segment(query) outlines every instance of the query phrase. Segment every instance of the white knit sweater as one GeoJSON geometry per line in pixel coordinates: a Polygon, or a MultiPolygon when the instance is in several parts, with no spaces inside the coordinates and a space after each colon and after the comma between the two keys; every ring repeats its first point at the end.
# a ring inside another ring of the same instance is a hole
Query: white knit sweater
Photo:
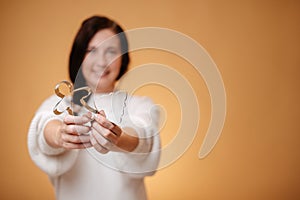
{"type": "Polygon", "coordinates": [[[114,152],[110,152],[106,154],[101,154],[92,147],[84,150],[75,150],[55,149],[49,146],[45,141],[43,131],[46,124],[51,120],[55,119],[62,120],[64,115],[54,115],[52,111],[54,106],[60,99],[53,95],[46,100],[37,111],[31,123],[28,135],[28,146],[30,155],[34,163],[49,176],[51,181],[55,188],[56,196],[57,200],[140,200],[147,199],[144,183],[144,177],[154,174],[159,162],[160,152],[160,140],[158,132],[158,123],[159,113],[152,101],[148,98],[144,97],[131,96],[125,99],[120,93],[112,93],[108,95],[98,95],[91,97],[90,102],[95,100],[98,110],[103,109],[108,119],[122,127],[131,127],[136,130],[140,138],[139,146],[132,152],[128,153],[114,152]]]}

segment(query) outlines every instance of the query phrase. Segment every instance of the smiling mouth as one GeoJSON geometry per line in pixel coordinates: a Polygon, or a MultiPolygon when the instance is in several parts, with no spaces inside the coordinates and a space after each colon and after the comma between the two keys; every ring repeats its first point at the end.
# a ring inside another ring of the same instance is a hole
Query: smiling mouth
{"type": "Polygon", "coordinates": [[[103,77],[109,74],[109,72],[110,71],[107,70],[103,71],[100,75],[100,77],[103,77]]]}
{"type": "Polygon", "coordinates": [[[105,77],[111,72],[109,70],[105,70],[101,72],[94,72],[95,76],[99,78],[105,77]]]}

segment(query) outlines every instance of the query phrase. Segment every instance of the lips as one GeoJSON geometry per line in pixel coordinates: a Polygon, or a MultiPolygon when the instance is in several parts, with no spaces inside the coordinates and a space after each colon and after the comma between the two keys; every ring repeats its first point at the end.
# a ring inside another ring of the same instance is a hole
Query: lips
{"type": "Polygon", "coordinates": [[[100,77],[104,77],[108,75],[109,74],[109,70],[106,70],[102,73],[101,73],[100,77]]]}
{"type": "Polygon", "coordinates": [[[92,72],[93,74],[96,78],[103,77],[107,76],[110,72],[109,70],[104,70],[106,71],[94,71],[92,72]]]}

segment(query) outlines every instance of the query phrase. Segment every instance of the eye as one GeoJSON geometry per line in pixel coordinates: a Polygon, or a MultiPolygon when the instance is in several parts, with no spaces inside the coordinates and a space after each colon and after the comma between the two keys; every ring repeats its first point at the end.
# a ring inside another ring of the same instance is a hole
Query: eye
{"type": "Polygon", "coordinates": [[[116,49],[112,48],[109,48],[107,51],[108,54],[114,55],[118,53],[116,49]]]}
{"type": "Polygon", "coordinates": [[[95,47],[91,47],[87,49],[86,52],[87,53],[92,53],[96,52],[97,49],[95,47]]]}

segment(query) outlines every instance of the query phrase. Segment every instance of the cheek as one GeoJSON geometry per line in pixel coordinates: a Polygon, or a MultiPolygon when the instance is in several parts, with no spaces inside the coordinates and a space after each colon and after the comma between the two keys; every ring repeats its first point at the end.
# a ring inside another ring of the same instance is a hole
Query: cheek
{"type": "Polygon", "coordinates": [[[85,57],[82,62],[81,67],[83,71],[87,72],[91,70],[93,65],[95,64],[95,58],[93,56],[89,55],[85,55],[85,57]]]}
{"type": "Polygon", "coordinates": [[[110,67],[111,67],[111,69],[114,73],[119,74],[121,67],[121,63],[122,65],[121,60],[122,59],[118,59],[116,60],[112,63],[110,67]]]}
{"type": "Polygon", "coordinates": [[[87,68],[87,67],[92,65],[93,61],[93,58],[90,56],[88,56],[86,55],[82,62],[81,67],[83,68],[87,68]]]}
{"type": "Polygon", "coordinates": [[[83,76],[87,81],[87,76],[88,78],[90,74],[90,70],[88,66],[88,65],[82,65],[81,68],[83,76]]]}

